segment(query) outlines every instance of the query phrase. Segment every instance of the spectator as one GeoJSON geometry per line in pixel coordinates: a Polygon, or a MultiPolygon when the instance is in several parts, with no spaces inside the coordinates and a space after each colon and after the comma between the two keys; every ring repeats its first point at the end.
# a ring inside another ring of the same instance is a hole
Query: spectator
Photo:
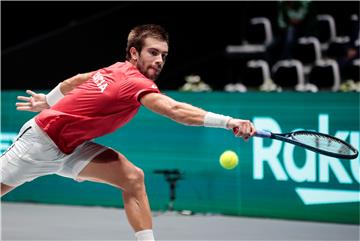
{"type": "Polygon", "coordinates": [[[277,33],[275,36],[275,40],[268,50],[269,56],[269,61],[271,65],[272,65],[279,60],[284,59],[289,59],[294,57],[294,47],[298,39],[301,37],[314,35],[315,31],[315,11],[310,1],[279,1],[278,4],[277,29],[277,33]]]}

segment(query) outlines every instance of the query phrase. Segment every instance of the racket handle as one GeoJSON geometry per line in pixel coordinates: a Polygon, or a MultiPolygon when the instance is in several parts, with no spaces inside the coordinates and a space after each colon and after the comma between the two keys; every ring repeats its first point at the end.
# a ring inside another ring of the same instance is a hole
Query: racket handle
{"type": "Polygon", "coordinates": [[[238,132],[239,128],[237,127],[235,127],[232,129],[234,134],[236,134],[238,132]]]}
{"type": "Polygon", "coordinates": [[[271,132],[263,130],[257,130],[255,136],[265,138],[270,138],[272,134],[271,132]]]}
{"type": "MultiPolygon", "coordinates": [[[[255,135],[256,137],[269,138],[271,137],[272,133],[268,131],[262,130],[257,130],[255,135]]],[[[234,129],[233,127],[233,133],[236,134],[238,132],[239,128],[235,127],[234,129]]]]}

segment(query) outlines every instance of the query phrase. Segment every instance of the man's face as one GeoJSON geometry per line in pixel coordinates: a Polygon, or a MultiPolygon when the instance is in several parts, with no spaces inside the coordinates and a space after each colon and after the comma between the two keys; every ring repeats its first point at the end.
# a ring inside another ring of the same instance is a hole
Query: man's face
{"type": "Polygon", "coordinates": [[[162,41],[150,37],[145,40],[144,45],[140,53],[137,58],[136,66],[143,75],[152,80],[156,80],[160,73],[165,63],[166,58],[168,54],[168,46],[166,42],[162,41]]]}

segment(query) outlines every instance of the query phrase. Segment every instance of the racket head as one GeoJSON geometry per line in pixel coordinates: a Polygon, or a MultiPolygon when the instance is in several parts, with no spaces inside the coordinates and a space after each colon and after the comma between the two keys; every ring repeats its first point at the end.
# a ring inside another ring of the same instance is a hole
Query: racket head
{"type": "Polygon", "coordinates": [[[358,150],[346,142],[340,139],[330,135],[322,133],[311,131],[296,131],[291,133],[283,134],[273,134],[274,139],[281,139],[296,145],[298,145],[316,152],[322,154],[333,157],[344,159],[353,159],[357,158],[358,154],[358,150]]]}

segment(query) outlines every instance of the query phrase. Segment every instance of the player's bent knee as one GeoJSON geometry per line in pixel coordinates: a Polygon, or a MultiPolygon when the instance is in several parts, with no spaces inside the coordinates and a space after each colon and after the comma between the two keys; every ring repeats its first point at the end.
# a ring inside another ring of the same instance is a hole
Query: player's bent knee
{"type": "Polygon", "coordinates": [[[143,170],[137,167],[134,167],[131,171],[127,173],[125,177],[126,181],[125,186],[125,190],[129,191],[133,191],[142,190],[144,186],[145,175],[144,174],[143,170]]]}

